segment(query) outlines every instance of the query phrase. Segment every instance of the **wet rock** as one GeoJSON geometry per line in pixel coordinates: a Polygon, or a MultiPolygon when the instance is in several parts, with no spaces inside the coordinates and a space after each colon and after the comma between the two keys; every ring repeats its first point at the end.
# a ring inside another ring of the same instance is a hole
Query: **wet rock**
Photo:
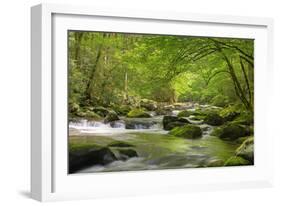
{"type": "Polygon", "coordinates": [[[229,106],[225,108],[220,111],[220,116],[226,121],[233,121],[240,113],[239,108],[238,110],[237,106],[229,106]]]}
{"type": "Polygon", "coordinates": [[[186,138],[189,139],[196,139],[202,137],[202,132],[201,128],[195,125],[191,125],[189,124],[182,127],[177,127],[173,129],[168,133],[175,136],[186,138]]]}
{"type": "Polygon", "coordinates": [[[125,121],[123,120],[118,120],[110,122],[110,126],[113,128],[124,128],[125,126],[125,121]]]}
{"type": "Polygon", "coordinates": [[[172,110],[168,110],[163,108],[157,108],[155,111],[157,115],[167,115],[171,114],[172,110]]]}
{"type": "Polygon", "coordinates": [[[218,126],[223,124],[224,122],[224,120],[219,114],[215,113],[208,113],[204,119],[204,122],[207,124],[214,126],[218,126]]]}
{"type": "Polygon", "coordinates": [[[127,105],[123,105],[119,106],[115,106],[114,108],[114,111],[119,115],[126,116],[131,110],[132,109],[131,106],[127,105]]]}
{"type": "Polygon", "coordinates": [[[79,112],[80,108],[80,106],[76,103],[69,103],[69,109],[70,113],[75,113],[79,112]]]}
{"type": "Polygon", "coordinates": [[[94,107],[93,110],[94,112],[103,117],[105,117],[110,111],[107,109],[101,106],[97,107],[94,107]]]}
{"type": "Polygon", "coordinates": [[[140,105],[143,109],[144,108],[149,111],[155,111],[157,108],[157,102],[153,101],[154,100],[145,99],[141,99],[140,101],[140,105]]]}
{"type": "Polygon", "coordinates": [[[171,130],[176,127],[180,127],[186,125],[187,123],[177,121],[175,122],[171,122],[167,124],[166,123],[165,130],[171,130]]]}
{"type": "Polygon", "coordinates": [[[190,124],[190,123],[187,119],[174,116],[164,116],[163,119],[163,126],[164,130],[170,130],[175,127],[173,126],[179,125],[177,126],[182,126],[186,124],[190,124]]]}
{"type": "Polygon", "coordinates": [[[118,159],[116,157],[114,154],[109,148],[93,145],[84,145],[74,149],[70,149],[69,156],[69,173],[73,173],[81,169],[94,165],[104,165],[112,162],[118,159]]]}
{"type": "Polygon", "coordinates": [[[239,138],[240,137],[248,136],[251,134],[251,130],[249,127],[242,125],[233,123],[229,123],[227,124],[217,128],[213,131],[212,135],[217,136],[222,139],[229,140],[235,140],[239,138]]]}
{"type": "Polygon", "coordinates": [[[106,115],[106,116],[104,120],[104,123],[107,123],[119,120],[119,118],[117,114],[115,112],[111,111],[106,115]]]}
{"type": "Polygon", "coordinates": [[[86,110],[88,111],[81,111],[77,112],[76,116],[77,115],[79,117],[80,117],[90,120],[96,120],[101,119],[100,115],[99,115],[96,113],[92,111],[86,110]]]}

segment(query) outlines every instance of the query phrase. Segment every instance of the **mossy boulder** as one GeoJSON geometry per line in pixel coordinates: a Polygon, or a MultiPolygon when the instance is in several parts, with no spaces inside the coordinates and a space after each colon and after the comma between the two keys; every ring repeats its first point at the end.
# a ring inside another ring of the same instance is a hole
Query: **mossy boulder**
{"type": "Polygon", "coordinates": [[[236,151],[236,155],[245,159],[252,163],[254,162],[254,138],[252,137],[248,137],[250,138],[246,139],[236,151]]]}
{"type": "Polygon", "coordinates": [[[185,125],[188,123],[180,122],[172,122],[168,123],[165,127],[165,130],[171,130],[176,127],[180,127],[185,125]]]}
{"type": "Polygon", "coordinates": [[[127,115],[127,117],[132,118],[147,118],[151,117],[151,115],[143,110],[144,109],[134,108],[136,109],[132,109],[127,115]]]}
{"type": "Polygon", "coordinates": [[[205,116],[204,121],[207,124],[214,126],[218,126],[223,124],[224,123],[224,119],[218,114],[214,112],[210,112],[212,113],[209,113],[205,116]]]}
{"type": "Polygon", "coordinates": [[[170,135],[175,135],[173,136],[181,137],[189,139],[196,139],[202,137],[202,132],[201,128],[195,125],[187,124],[187,125],[180,127],[176,127],[169,132],[170,135]]]}
{"type": "Polygon", "coordinates": [[[234,157],[231,157],[226,161],[224,165],[227,166],[238,166],[247,165],[251,165],[251,161],[250,163],[249,161],[237,156],[232,156],[234,157]]]}
{"type": "Polygon", "coordinates": [[[157,116],[158,115],[167,115],[171,114],[172,110],[171,111],[163,108],[159,108],[159,107],[155,110],[157,116]]]}
{"type": "Polygon", "coordinates": [[[87,119],[92,120],[100,120],[101,118],[101,116],[96,113],[92,111],[87,110],[85,111],[80,111],[76,113],[76,116],[87,119]]]}
{"type": "Polygon", "coordinates": [[[149,111],[155,111],[157,108],[157,102],[153,101],[154,100],[145,99],[141,99],[140,102],[140,107],[144,108],[149,111]]]}
{"type": "Polygon", "coordinates": [[[193,114],[191,113],[193,112],[186,110],[185,110],[180,112],[179,112],[177,116],[180,117],[188,117],[193,114]]]}
{"type": "Polygon", "coordinates": [[[237,124],[248,125],[253,125],[254,121],[254,117],[253,113],[249,112],[243,112],[232,121],[237,124]]]}
{"type": "Polygon", "coordinates": [[[117,106],[113,107],[113,110],[119,115],[126,116],[131,110],[132,109],[131,106],[127,105],[120,105],[122,106],[117,106]]]}
{"type": "Polygon", "coordinates": [[[75,103],[71,102],[73,103],[69,103],[69,109],[70,113],[75,113],[79,112],[80,108],[79,104],[75,103]]]}
{"type": "Polygon", "coordinates": [[[240,114],[240,110],[237,105],[231,105],[233,106],[229,106],[221,110],[219,114],[225,121],[232,121],[240,114]]]}
{"type": "Polygon", "coordinates": [[[94,112],[100,116],[102,117],[106,117],[106,116],[110,111],[110,110],[104,107],[100,106],[99,107],[95,107],[92,109],[93,111],[94,112]]]}
{"type": "Polygon", "coordinates": [[[243,137],[248,136],[251,134],[251,130],[249,127],[242,125],[234,123],[229,123],[227,124],[222,126],[215,129],[214,130],[212,133],[212,135],[217,136],[222,139],[227,140],[236,140],[240,137],[243,137]]]}
{"type": "Polygon", "coordinates": [[[104,123],[107,123],[115,121],[120,120],[118,116],[115,112],[111,111],[106,115],[106,116],[104,120],[104,123]]]}
{"type": "Polygon", "coordinates": [[[69,158],[69,173],[73,173],[81,169],[94,165],[104,165],[112,162],[118,159],[116,157],[114,154],[109,148],[94,144],[88,144],[72,143],[71,145],[70,143],[69,158]]]}
{"type": "Polygon", "coordinates": [[[164,130],[170,130],[177,126],[184,126],[186,124],[190,124],[190,123],[187,119],[174,116],[164,116],[163,119],[163,126],[164,130]]]}

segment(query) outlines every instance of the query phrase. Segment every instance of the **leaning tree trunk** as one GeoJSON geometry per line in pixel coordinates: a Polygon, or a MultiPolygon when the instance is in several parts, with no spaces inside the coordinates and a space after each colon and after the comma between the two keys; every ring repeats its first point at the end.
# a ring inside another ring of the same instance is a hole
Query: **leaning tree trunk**
{"type": "Polygon", "coordinates": [[[230,61],[224,53],[220,50],[221,53],[225,61],[226,61],[229,72],[234,85],[235,91],[237,95],[247,110],[253,112],[253,108],[250,102],[247,98],[238,79],[233,66],[230,61]]]}

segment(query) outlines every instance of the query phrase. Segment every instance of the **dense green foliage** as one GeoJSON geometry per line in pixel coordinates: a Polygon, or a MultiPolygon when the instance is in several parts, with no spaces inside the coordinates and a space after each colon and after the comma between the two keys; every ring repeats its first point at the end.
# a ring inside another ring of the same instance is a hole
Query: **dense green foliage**
{"type": "Polygon", "coordinates": [[[190,101],[205,104],[211,104],[222,107],[235,104],[239,104],[251,114],[253,110],[253,87],[254,61],[253,57],[254,49],[253,40],[222,38],[211,38],[180,36],[148,35],[113,33],[69,31],[69,112],[83,114],[83,108],[101,106],[109,108],[114,108],[117,113],[124,113],[123,110],[130,111],[123,105],[129,105],[133,107],[138,107],[142,99],[148,99],[151,107],[153,107],[153,101],[170,103],[190,101]]]}

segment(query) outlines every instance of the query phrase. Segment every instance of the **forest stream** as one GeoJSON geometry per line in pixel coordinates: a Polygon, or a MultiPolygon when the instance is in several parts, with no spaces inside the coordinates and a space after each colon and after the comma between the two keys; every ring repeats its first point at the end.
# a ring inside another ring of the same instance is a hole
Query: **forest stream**
{"type": "MultiPolygon", "coordinates": [[[[132,157],[122,160],[119,159],[103,165],[96,164],[76,171],[78,173],[102,172],[111,171],[123,171],[136,170],[159,169],[186,168],[208,167],[212,162],[221,161],[225,161],[236,153],[235,151],[239,145],[236,141],[226,141],[210,135],[215,126],[208,125],[199,120],[193,120],[189,117],[185,117],[191,123],[199,126],[203,132],[202,138],[196,139],[186,139],[173,136],[163,129],[163,115],[157,115],[153,112],[150,112],[151,118],[133,118],[121,117],[117,122],[104,124],[103,121],[90,121],[83,119],[74,122],[70,120],[69,127],[69,137],[71,142],[84,143],[89,144],[92,142],[104,146],[110,145],[113,142],[124,142],[129,148],[133,148],[137,155],[132,155],[132,157]]],[[[118,144],[117,147],[110,147],[111,151],[118,156],[118,144]]],[[[175,117],[181,110],[173,110],[170,114],[175,117]]],[[[193,107],[188,110],[194,110],[193,107]]]]}

